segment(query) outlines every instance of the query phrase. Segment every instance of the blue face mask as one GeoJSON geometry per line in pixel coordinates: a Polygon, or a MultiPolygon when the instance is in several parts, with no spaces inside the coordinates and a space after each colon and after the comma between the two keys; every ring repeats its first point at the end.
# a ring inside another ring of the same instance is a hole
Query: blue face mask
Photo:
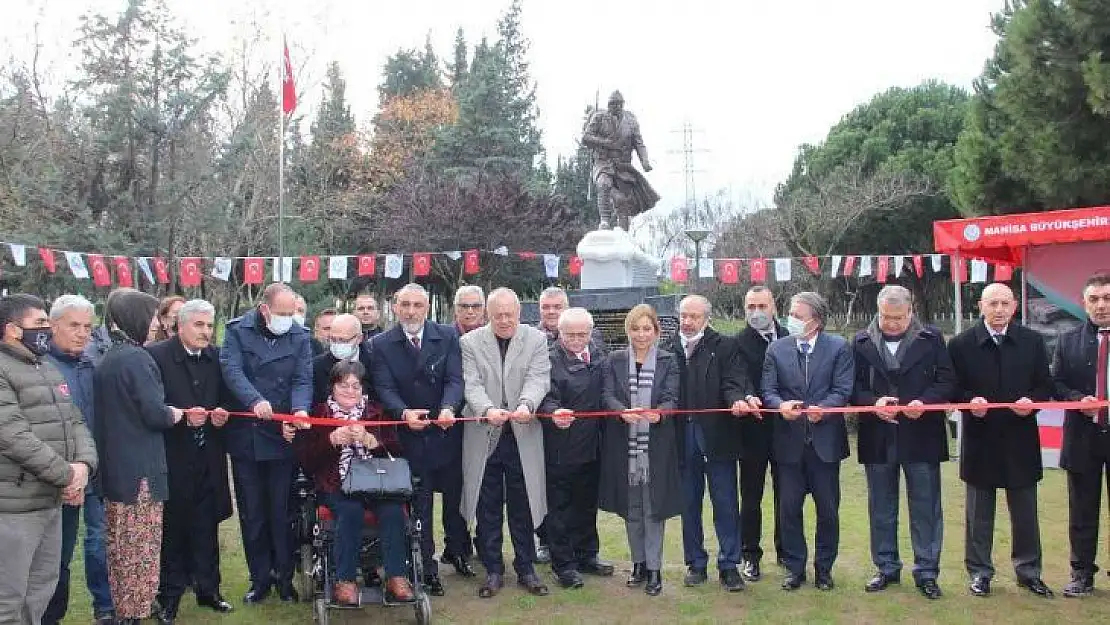
{"type": "Polygon", "coordinates": [[[332,355],[340,361],[353,360],[357,352],[358,346],[347,343],[333,343],[329,345],[329,349],[332,355]]]}
{"type": "Polygon", "coordinates": [[[789,316],[787,319],[787,329],[790,335],[794,337],[803,337],[806,333],[808,323],[801,320],[793,316],[789,316]]]}

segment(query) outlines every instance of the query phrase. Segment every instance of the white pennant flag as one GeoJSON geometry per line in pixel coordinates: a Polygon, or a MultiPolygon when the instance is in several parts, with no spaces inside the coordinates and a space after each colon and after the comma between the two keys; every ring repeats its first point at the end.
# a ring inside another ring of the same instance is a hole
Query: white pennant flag
{"type": "Polygon", "coordinates": [[[137,260],[140,270],[150,284],[155,284],[155,280],[152,269],[150,265],[150,259],[147,257],[140,257],[135,260],[137,260]]]}
{"type": "Polygon", "coordinates": [[[543,260],[546,278],[558,278],[559,274],[559,269],[560,259],[558,255],[554,254],[543,254],[543,260]]]}
{"type": "Polygon", "coordinates": [[[931,254],[930,257],[932,269],[936,273],[942,271],[942,261],[943,257],[939,254],[931,254]]]}
{"type": "Polygon", "coordinates": [[[977,259],[973,259],[970,263],[970,281],[973,283],[985,283],[987,280],[988,262],[977,259]]]}
{"type": "Polygon", "coordinates": [[[700,258],[698,261],[698,272],[699,278],[714,278],[714,262],[712,258],[700,258]]]}
{"type": "Polygon", "coordinates": [[[273,278],[274,282],[291,282],[293,274],[293,257],[273,257],[273,278]]]}
{"type": "Polygon", "coordinates": [[[81,254],[77,252],[71,252],[67,251],[65,254],[67,261],[67,263],[74,277],[80,279],[88,279],[90,276],[88,269],[81,254]]]}
{"type": "Polygon", "coordinates": [[[14,262],[16,266],[21,267],[26,266],[26,246],[21,244],[16,244],[12,243],[10,247],[14,262]]]}
{"type": "Polygon", "coordinates": [[[462,251],[448,251],[443,254],[453,261],[458,261],[462,259],[462,251]]]}
{"type": "Polygon", "coordinates": [[[787,258],[775,258],[774,260],[775,274],[776,280],[780,282],[786,282],[791,280],[792,264],[791,259],[787,258]]]}
{"type": "Polygon", "coordinates": [[[858,273],[859,277],[863,277],[872,275],[872,257],[866,255],[860,257],[860,263],[858,273]]]}
{"type": "Polygon", "coordinates": [[[503,245],[496,248],[493,252],[494,254],[502,256],[506,256],[510,253],[506,246],[503,245]]]}
{"type": "Polygon", "coordinates": [[[218,257],[214,259],[213,268],[211,272],[211,276],[223,281],[228,281],[232,270],[232,259],[225,257],[218,257]]]}
{"type": "Polygon", "coordinates": [[[842,256],[838,255],[833,255],[832,258],[830,273],[830,276],[834,278],[838,277],[840,274],[840,269],[842,260],[842,256]]]}
{"type": "Polygon", "coordinates": [[[392,279],[396,279],[401,277],[403,269],[403,259],[402,255],[396,254],[387,254],[385,257],[385,269],[384,276],[392,279]]]}
{"type": "Polygon", "coordinates": [[[905,256],[901,255],[896,255],[893,260],[894,266],[894,273],[896,278],[900,278],[900,276],[904,268],[905,256]]]}
{"type": "Polygon", "coordinates": [[[328,275],[329,279],[339,279],[344,280],[347,278],[348,268],[348,256],[329,256],[328,275]]]}

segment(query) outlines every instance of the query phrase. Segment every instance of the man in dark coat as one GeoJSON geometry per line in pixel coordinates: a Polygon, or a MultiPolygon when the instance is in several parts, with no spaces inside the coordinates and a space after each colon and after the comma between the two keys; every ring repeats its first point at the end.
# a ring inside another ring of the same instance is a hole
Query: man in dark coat
{"type": "Polygon", "coordinates": [[[802,510],[806,493],[811,494],[815,503],[817,520],[814,556],[815,584],[819,590],[831,590],[834,585],[831,571],[837,557],[839,544],[840,462],[850,456],[844,414],[826,414],[819,409],[846,406],[851,398],[854,370],[851,348],[843,338],[824,331],[829,309],[825,300],[815,292],[802,292],[792,297],[788,323],[790,337],[778,340],[769,346],[763,370],[763,404],[768,408],[782,411],[775,416],[774,453],[780,472],[780,520],[787,573],[782,590],[794,591],[804,583],[807,552],[804,534],[802,510]]]}
{"type": "MultiPolygon", "coordinates": [[[[752,418],[740,418],[740,538],[743,561],[740,573],[749,581],[757,581],[762,578],[760,565],[763,552],[761,547],[762,525],[762,505],[768,467],[771,473],[776,561],[781,565],[783,561],[780,525],[778,521],[779,499],[779,477],[772,455],[773,430],[775,421],[770,415],[756,413],[752,418]]],[[[745,313],[746,327],[736,337],[750,388],[746,401],[755,409],[762,406],[762,368],[768,346],[777,339],[786,336],[786,331],[776,322],[776,308],[773,293],[766,287],[757,285],[750,288],[745,297],[745,313]]]]}
{"type": "Polygon", "coordinates": [[[227,324],[220,359],[224,379],[235,400],[235,409],[252,412],[256,417],[235,419],[227,425],[227,446],[231,461],[244,548],[252,583],[243,603],[257,603],[266,599],[275,581],[282,601],[294,601],[297,597],[292,585],[293,548],[290,513],[291,490],[294,470],[291,442],[298,428],[288,424],[269,421],[275,413],[307,417],[313,394],[310,337],[308,331],[293,321],[295,294],[286,284],[274,283],[265,288],[261,305],[227,324]]]}
{"type": "Polygon", "coordinates": [[[463,400],[463,377],[458,335],[451,326],[432,322],[427,319],[429,304],[427,292],[419,284],[408,284],[394,294],[393,308],[398,324],[373,338],[371,346],[374,388],[387,414],[406,423],[408,427],[398,427],[406,458],[420,482],[413,504],[414,514],[423,524],[421,549],[425,573],[424,585],[433,595],[442,596],[445,592],[434,556],[435,547],[433,527],[433,492],[440,492],[443,497],[442,519],[445,545],[441,559],[452,564],[461,575],[470,576],[474,574],[464,554],[469,551],[470,539],[460,508],[463,485],[461,466],[462,427],[451,427],[463,400]]]}
{"type": "MultiPolygon", "coordinates": [[[[966,485],[966,528],[965,563],[972,579],[969,589],[976,596],[988,596],[994,571],[991,555],[993,539],[997,489],[1005,489],[1011,518],[1013,539],[1012,558],[1019,585],[1042,597],[1052,597],[1052,592],[1041,579],[1042,553],[1037,512],[1037,484],[1042,478],[1042,462],[1038,426],[1033,409],[970,410],[962,415],[962,448],[960,456],[960,476],[966,485]]],[[[1044,340],[1034,331],[1012,322],[1017,303],[1009,286],[996,282],[983,289],[979,304],[982,320],[950,341],[949,348],[962,400],[972,403],[1027,403],[1050,400],[1054,392],[1044,340]]]]}
{"type": "Polygon", "coordinates": [[[942,596],[936,581],[939,571],[943,532],[940,463],[949,459],[946,412],[940,411],[923,412],[917,406],[949,402],[955,394],[955,378],[942,333],[934,327],[921,324],[913,314],[911,293],[902,286],[885,286],[878,295],[876,316],[869,328],[858,333],[854,343],[856,372],[853,404],[877,407],[873,413],[860,413],[858,432],[859,462],[864,465],[868,485],[871,553],[877,572],[864,588],[869,592],[881,591],[900,580],[902,562],[898,555],[899,472],[905,475],[914,560],[914,582],[921,593],[931,600],[942,596]]]}
{"type": "Polygon", "coordinates": [[[162,623],[172,622],[176,617],[181,598],[188,586],[192,585],[198,604],[220,612],[229,612],[233,609],[220,592],[218,524],[231,517],[232,508],[223,428],[229,418],[225,406],[232,400],[222,377],[218,349],[213,345],[215,308],[205,300],[190,300],[177,311],[176,336],[146,347],[160,369],[167,404],[186,411],[186,418],[164,433],[170,495],[165,505],[158,604],[162,607],[162,623]]]}
{"type": "MultiPolygon", "coordinates": [[[[686,586],[699,585],[707,581],[708,555],[704,547],[702,512],[707,481],[719,549],[717,564],[720,582],[729,592],[742,591],[744,583],[739,571],[740,558],[740,509],[738,489],[738,470],[740,455],[740,420],[732,413],[680,414],[677,420],[683,455],[683,475],[686,500],[682,517],[684,559],[688,569],[684,582],[686,586]]],[[[738,414],[748,409],[746,398],[750,391],[735,339],[721,335],[708,326],[712,308],[707,299],[699,295],[688,295],[679,305],[680,328],[669,349],[675,355],[680,375],[680,408],[693,410],[731,408],[738,414]]]]}
{"type": "MultiPolygon", "coordinates": [[[[1066,413],[1060,466],[1067,471],[1069,508],[1069,539],[1071,550],[1071,580],[1062,593],[1067,597],[1089,596],[1093,591],[1095,574],[1098,570],[1096,560],[1104,467],[1110,472],[1110,418],[1107,408],[1094,408],[1082,411],[1071,410],[1066,413]]],[[[1057,396],[1064,401],[1106,401],[1110,363],[1110,274],[1100,273],[1091,276],[1083,288],[1083,301],[1088,318],[1085,324],[1059,336],[1055,350],[1052,368],[1057,396]]]]}
{"type": "Polygon", "coordinates": [[[547,529],[553,569],[562,587],[575,588],[583,586],[582,572],[605,576],[613,575],[614,566],[598,559],[599,545],[597,526],[601,418],[575,419],[574,412],[593,412],[601,410],[603,356],[590,351],[590,337],[595,324],[589,312],[581,308],[568,308],[560,317],[559,341],[550,348],[551,372],[551,387],[538,412],[560,416],[543,420],[548,509],[545,525],[547,529]]]}
{"type": "Polygon", "coordinates": [[[379,334],[383,331],[381,325],[381,314],[377,298],[373,293],[365,292],[357,295],[354,304],[353,314],[360,320],[364,341],[368,342],[375,336],[379,334]]]}
{"type": "Polygon", "coordinates": [[[372,398],[376,397],[371,382],[371,361],[369,344],[364,341],[358,318],[350,314],[343,314],[335,317],[331,324],[330,335],[332,339],[323,353],[314,357],[312,362],[313,376],[313,405],[318,406],[326,401],[331,391],[330,377],[332,369],[338,362],[358,360],[362,364],[366,374],[362,381],[364,392],[372,398]]]}

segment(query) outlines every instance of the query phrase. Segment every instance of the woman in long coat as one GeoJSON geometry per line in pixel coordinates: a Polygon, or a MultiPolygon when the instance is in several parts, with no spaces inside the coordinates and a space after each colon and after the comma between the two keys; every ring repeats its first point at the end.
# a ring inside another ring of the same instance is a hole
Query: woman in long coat
{"type": "Polygon", "coordinates": [[[624,321],[630,347],[611,353],[603,369],[603,405],[606,410],[622,411],[620,418],[606,418],[603,434],[599,507],[624,518],[634,568],[626,583],[630,586],[644,585],[645,593],[655,596],[663,590],[661,574],[664,528],[667,519],[681,514],[683,503],[680,475],[679,440],[674,416],[655,412],[651,409],[672,410],[676,408],[679,394],[679,376],[677,363],[671,353],[658,348],[660,325],[654,309],[644,303],[631,309],[624,321]]]}

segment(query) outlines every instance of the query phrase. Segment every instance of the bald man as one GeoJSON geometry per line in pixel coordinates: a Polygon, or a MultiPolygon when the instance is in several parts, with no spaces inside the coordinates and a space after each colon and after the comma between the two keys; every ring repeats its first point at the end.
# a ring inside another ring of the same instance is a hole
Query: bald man
{"type": "Polygon", "coordinates": [[[330,393],[330,376],[332,368],[340,361],[360,361],[366,372],[363,382],[363,390],[373,399],[375,395],[371,383],[369,346],[363,340],[363,335],[359,318],[352,314],[343,314],[333,317],[329,334],[331,338],[326,351],[313,359],[313,405],[323,404],[330,393]]]}
{"type": "MultiPolygon", "coordinates": [[[[993,573],[992,552],[997,489],[1005,489],[1012,529],[1012,557],[1018,584],[1037,596],[1049,598],[1054,594],[1041,579],[1042,553],[1037,510],[1037,484],[1042,478],[1042,462],[1036,413],[1031,408],[970,410],[962,415],[962,451],[960,457],[960,477],[966,483],[965,563],[971,579],[969,591],[977,597],[990,596],[993,573]]],[[[979,302],[981,321],[951,340],[949,349],[962,400],[972,403],[1027,403],[1050,400],[1054,393],[1045,343],[1039,334],[1014,322],[1016,302],[1013,292],[1005,284],[995,283],[985,288],[979,302]]]]}

